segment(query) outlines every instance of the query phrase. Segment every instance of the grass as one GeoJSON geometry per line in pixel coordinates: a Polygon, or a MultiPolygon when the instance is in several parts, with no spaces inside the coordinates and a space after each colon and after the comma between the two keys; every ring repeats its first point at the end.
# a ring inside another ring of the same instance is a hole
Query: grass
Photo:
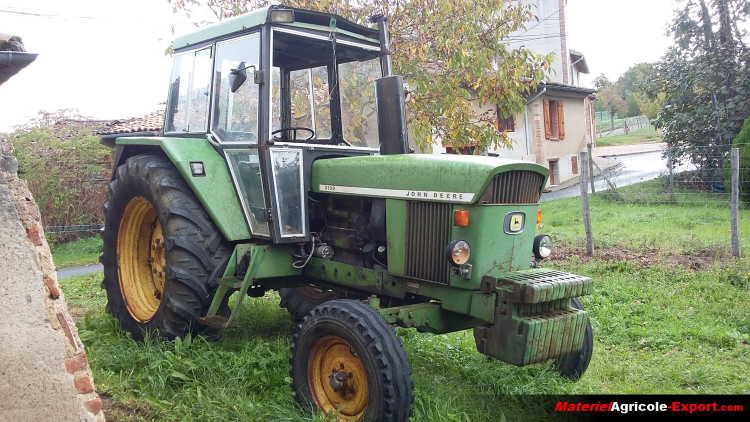
{"type": "Polygon", "coordinates": [[[609,118],[601,120],[597,119],[596,122],[596,129],[597,133],[607,132],[624,127],[626,119],[624,118],[615,118],[612,123],[609,118]]]}
{"type": "MultiPolygon", "coordinates": [[[[750,274],[750,259],[717,261],[698,271],[658,260],[648,264],[602,258],[586,259],[574,255],[550,262],[550,266],[590,276],[597,281],[594,295],[582,298],[593,319],[595,350],[589,370],[577,384],[561,378],[548,363],[519,368],[477,354],[471,330],[436,337],[399,328],[413,368],[417,396],[413,421],[459,421],[552,420],[538,399],[528,395],[626,393],[746,394],[750,389],[750,274]]],[[[171,342],[150,339],[143,343],[132,341],[104,311],[106,299],[100,287],[101,273],[61,280],[71,307],[87,317],[78,325],[94,372],[97,388],[107,400],[108,419],[123,421],[222,420],[277,420],[282,421],[325,420],[321,414],[297,407],[289,387],[289,339],[292,327],[288,314],[279,307],[276,293],[246,301],[239,319],[220,342],[208,342],[201,337],[171,342]]],[[[628,203],[639,194],[658,195],[660,186],[656,181],[626,190],[618,201],[600,194],[591,199],[595,233],[601,246],[608,248],[657,248],[663,255],[684,254],[727,245],[728,221],[714,202],[693,206],[680,199],[669,205],[628,203]]],[[[570,245],[579,244],[582,236],[579,200],[567,199],[543,204],[546,229],[570,245]]]]}
{"type": "Polygon", "coordinates": [[[598,138],[596,142],[597,146],[611,146],[642,143],[649,142],[661,142],[661,137],[654,128],[645,128],[632,131],[628,134],[616,135],[598,138]]]}
{"type": "MultiPolygon", "coordinates": [[[[699,254],[727,255],[730,243],[730,211],[727,195],[722,193],[698,193],[679,188],[672,193],[666,192],[663,181],[659,179],[619,189],[617,196],[606,192],[591,196],[592,225],[596,244],[602,247],[625,247],[632,250],[651,248],[670,254],[694,255],[699,254]]],[[[569,246],[581,246],[585,235],[579,198],[568,198],[543,203],[545,231],[559,241],[569,246]]],[[[750,210],[745,209],[741,211],[741,233],[750,233],[750,210]]],[[[750,250],[750,236],[741,236],[741,245],[746,250],[750,250]]]]}
{"type": "Polygon", "coordinates": [[[52,246],[53,259],[57,268],[61,268],[94,264],[99,263],[99,257],[102,252],[102,240],[100,236],[93,236],[59,244],[52,246]]]}

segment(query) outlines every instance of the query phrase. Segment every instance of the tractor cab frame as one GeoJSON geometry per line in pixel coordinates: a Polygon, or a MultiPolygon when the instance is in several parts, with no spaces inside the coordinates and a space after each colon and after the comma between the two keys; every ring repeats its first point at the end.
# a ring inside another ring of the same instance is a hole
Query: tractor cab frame
{"type": "Polygon", "coordinates": [[[309,240],[310,234],[306,206],[310,189],[311,165],[318,158],[372,155],[379,151],[377,104],[374,81],[390,74],[390,63],[380,43],[388,39],[383,22],[379,31],[362,27],[337,17],[308,11],[272,7],[241,17],[241,30],[206,41],[205,34],[177,39],[164,131],[166,137],[205,136],[226,158],[252,236],[278,243],[296,243],[309,240]]]}

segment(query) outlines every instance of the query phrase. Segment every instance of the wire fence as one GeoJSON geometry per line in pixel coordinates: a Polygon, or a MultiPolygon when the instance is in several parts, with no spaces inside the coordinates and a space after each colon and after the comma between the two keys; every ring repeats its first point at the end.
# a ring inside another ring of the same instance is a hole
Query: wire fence
{"type": "Polygon", "coordinates": [[[74,233],[84,234],[85,233],[98,233],[104,231],[104,224],[90,224],[68,225],[53,225],[45,227],[45,233],[48,235],[58,235],[74,233]]]}
{"type": "MultiPolygon", "coordinates": [[[[595,246],[603,248],[620,247],[642,252],[646,250],[663,251],[687,257],[691,260],[714,259],[720,257],[739,256],[750,247],[750,175],[750,162],[741,161],[738,148],[710,146],[695,148],[687,158],[680,160],[669,158],[669,150],[661,159],[654,154],[648,157],[651,170],[646,180],[634,180],[629,174],[634,172],[627,165],[615,166],[613,171],[594,170],[596,184],[591,182],[587,165],[582,165],[581,195],[584,235],[579,246],[586,248],[587,253],[593,253],[595,246]]],[[[581,163],[588,163],[588,154],[584,152],[580,156],[581,163]]]]}

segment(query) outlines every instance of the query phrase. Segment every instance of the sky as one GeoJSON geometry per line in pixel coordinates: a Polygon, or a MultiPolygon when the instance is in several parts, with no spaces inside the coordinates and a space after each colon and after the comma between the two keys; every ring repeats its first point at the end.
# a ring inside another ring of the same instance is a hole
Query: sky
{"type": "MultiPolygon", "coordinates": [[[[0,87],[0,132],[10,131],[29,120],[40,110],[51,111],[64,108],[75,108],[82,115],[97,119],[115,119],[141,116],[157,109],[166,100],[170,60],[165,53],[173,37],[195,28],[184,16],[174,14],[167,0],[0,0],[0,33],[13,33],[22,37],[28,51],[40,54],[37,60],[0,87]]],[[[657,61],[671,44],[665,33],[677,0],[569,0],[566,10],[569,47],[585,54],[590,73],[581,83],[588,86],[596,75],[604,73],[613,81],[635,63],[657,61]]]]}

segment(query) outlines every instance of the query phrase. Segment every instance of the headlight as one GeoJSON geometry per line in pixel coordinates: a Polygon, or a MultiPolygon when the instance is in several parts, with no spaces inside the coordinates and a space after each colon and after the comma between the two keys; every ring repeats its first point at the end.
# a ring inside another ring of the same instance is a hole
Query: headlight
{"type": "Polygon", "coordinates": [[[534,256],[538,259],[545,259],[549,257],[552,252],[553,244],[550,236],[546,235],[537,235],[534,239],[533,246],[533,250],[534,256]]]}
{"type": "Polygon", "coordinates": [[[470,247],[467,241],[459,240],[451,243],[448,248],[448,252],[450,261],[456,265],[462,265],[469,261],[470,255],[470,247]]]}

